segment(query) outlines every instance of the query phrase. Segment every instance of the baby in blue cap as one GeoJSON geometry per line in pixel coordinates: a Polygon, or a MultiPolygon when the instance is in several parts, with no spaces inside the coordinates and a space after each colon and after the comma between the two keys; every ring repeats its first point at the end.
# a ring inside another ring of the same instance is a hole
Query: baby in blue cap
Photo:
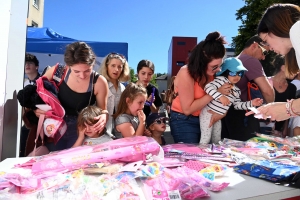
{"type": "Polygon", "coordinates": [[[200,144],[208,144],[211,140],[213,144],[214,143],[218,143],[221,139],[221,120],[217,121],[212,127],[209,127],[211,117],[211,113],[208,112],[208,110],[212,110],[212,111],[225,116],[225,114],[231,105],[233,104],[235,109],[240,110],[246,110],[254,106],[259,106],[263,103],[263,99],[257,98],[246,102],[242,102],[240,98],[241,92],[239,88],[234,85],[242,78],[242,77],[247,70],[243,65],[241,61],[235,57],[231,57],[224,60],[223,64],[221,66],[221,71],[217,73],[217,77],[211,82],[206,85],[204,89],[206,93],[212,96],[213,100],[209,103],[202,109],[199,117],[200,123],[201,135],[200,144]],[[232,85],[231,91],[229,95],[224,95],[216,90],[224,84],[224,83],[228,83],[232,85]]]}

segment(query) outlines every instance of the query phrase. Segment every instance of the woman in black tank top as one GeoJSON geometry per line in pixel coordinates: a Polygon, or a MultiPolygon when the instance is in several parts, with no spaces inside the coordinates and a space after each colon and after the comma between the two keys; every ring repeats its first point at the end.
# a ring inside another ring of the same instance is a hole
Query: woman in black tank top
{"type": "MultiPolygon", "coordinates": [[[[106,107],[107,103],[108,87],[107,82],[104,77],[101,76],[92,69],[95,62],[95,55],[90,47],[85,42],[76,42],[67,46],[64,56],[65,66],[58,65],[48,70],[44,75],[50,80],[54,80],[57,84],[59,88],[59,92],[58,97],[66,113],[64,119],[67,125],[67,131],[55,145],[52,143],[47,146],[50,151],[66,149],[72,147],[77,139],[77,116],[80,111],[87,106],[95,104],[103,110],[102,113],[108,113],[106,107]]],[[[97,117],[99,120],[94,126],[95,131],[102,131],[105,126],[109,115],[101,115],[97,117]]],[[[36,112],[37,116],[44,111],[38,110],[36,112]]]]}

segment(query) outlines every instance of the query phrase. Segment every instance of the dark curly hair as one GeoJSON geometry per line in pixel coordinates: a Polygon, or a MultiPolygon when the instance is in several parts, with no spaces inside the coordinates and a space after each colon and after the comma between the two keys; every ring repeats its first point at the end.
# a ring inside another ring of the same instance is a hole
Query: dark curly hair
{"type": "Polygon", "coordinates": [[[25,56],[25,62],[32,62],[36,65],[34,66],[39,66],[39,61],[36,56],[32,54],[26,53],[25,56]]]}
{"type": "Polygon", "coordinates": [[[198,82],[201,87],[203,87],[209,82],[209,78],[206,72],[207,70],[208,63],[215,59],[223,58],[225,56],[225,52],[226,50],[224,44],[226,44],[224,37],[220,35],[220,33],[216,31],[217,32],[212,32],[207,35],[205,40],[203,40],[193,49],[189,58],[188,69],[188,71],[190,75],[194,80],[194,81],[198,82]]]}

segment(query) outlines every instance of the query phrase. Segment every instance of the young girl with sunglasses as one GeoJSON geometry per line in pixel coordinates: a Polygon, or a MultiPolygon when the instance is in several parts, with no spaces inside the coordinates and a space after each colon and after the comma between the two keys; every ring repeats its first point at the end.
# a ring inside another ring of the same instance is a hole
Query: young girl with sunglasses
{"type": "Polygon", "coordinates": [[[121,96],[117,111],[113,116],[115,120],[115,135],[117,138],[135,136],[141,136],[144,134],[146,117],[143,111],[144,105],[146,101],[147,97],[147,92],[145,88],[141,85],[130,83],[123,92],[121,96]]]}
{"type": "Polygon", "coordinates": [[[114,126],[113,121],[114,123],[112,116],[115,112],[117,109],[120,99],[121,93],[125,90],[125,86],[120,82],[127,82],[129,79],[129,72],[130,72],[128,63],[126,59],[122,54],[116,53],[109,53],[103,60],[100,67],[100,74],[107,80],[108,84],[108,89],[109,87],[108,94],[107,109],[109,113],[109,117],[106,125],[107,133],[112,135],[114,126]]]}
{"type": "Polygon", "coordinates": [[[166,128],[167,118],[157,113],[153,113],[148,116],[146,121],[147,127],[150,131],[151,133],[151,137],[157,141],[160,145],[164,145],[166,144],[165,140],[163,136],[164,131],[165,133],[166,128]]]}
{"type": "Polygon", "coordinates": [[[103,110],[96,106],[89,106],[83,109],[82,109],[78,116],[77,123],[78,136],[77,140],[73,146],[74,147],[75,147],[83,145],[94,145],[104,143],[112,140],[112,138],[106,133],[106,129],[105,128],[101,131],[96,131],[93,127],[98,121],[98,119],[94,119],[99,115],[106,114],[101,111],[103,110]]]}
{"type": "Polygon", "coordinates": [[[217,121],[211,128],[209,126],[211,115],[207,110],[212,110],[212,111],[221,115],[225,115],[230,106],[233,104],[235,109],[241,110],[245,110],[253,106],[258,106],[262,104],[263,100],[259,98],[256,98],[251,101],[241,102],[240,96],[241,92],[239,88],[234,85],[241,79],[241,78],[247,70],[239,59],[233,57],[225,59],[223,64],[221,66],[221,71],[217,73],[218,76],[212,81],[206,85],[204,89],[206,93],[212,96],[213,100],[209,103],[202,109],[199,117],[200,123],[201,135],[200,144],[208,144],[211,140],[213,144],[214,143],[218,143],[221,139],[221,120],[217,121]],[[232,87],[231,87],[229,95],[224,95],[216,90],[225,83],[229,83],[232,87]]]}

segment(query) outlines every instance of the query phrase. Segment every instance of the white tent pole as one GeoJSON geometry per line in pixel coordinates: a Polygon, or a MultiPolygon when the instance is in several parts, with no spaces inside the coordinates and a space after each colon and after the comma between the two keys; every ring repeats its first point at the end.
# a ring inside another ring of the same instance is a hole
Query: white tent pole
{"type": "Polygon", "coordinates": [[[18,91],[23,88],[24,70],[24,62],[26,39],[26,31],[27,27],[26,23],[28,7],[28,0],[7,0],[1,1],[0,12],[1,23],[0,40],[0,118],[0,160],[11,157],[18,157],[19,153],[19,145],[21,125],[21,107],[20,107],[16,97],[18,91]]]}

